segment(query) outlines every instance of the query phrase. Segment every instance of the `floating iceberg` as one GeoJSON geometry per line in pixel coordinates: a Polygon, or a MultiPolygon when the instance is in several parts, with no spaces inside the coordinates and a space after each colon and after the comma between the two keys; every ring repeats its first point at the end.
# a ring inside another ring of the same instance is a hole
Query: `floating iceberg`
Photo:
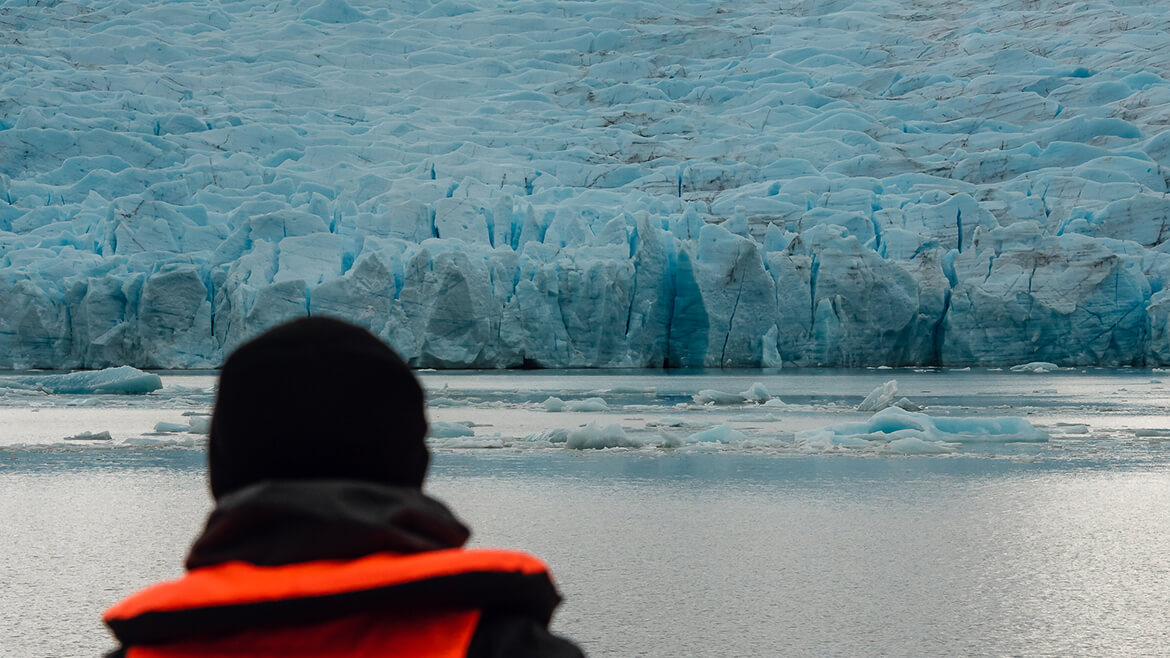
{"type": "Polygon", "coordinates": [[[474,436],[475,432],[467,423],[453,422],[444,422],[436,421],[430,423],[429,427],[428,436],[435,438],[444,438],[467,437],[474,436]]]}
{"type": "Polygon", "coordinates": [[[581,428],[568,431],[565,442],[565,447],[578,450],[589,449],[600,449],[622,447],[640,447],[641,443],[628,437],[619,424],[613,424],[601,427],[594,424],[590,424],[581,428]]]}
{"type": "Polygon", "coordinates": [[[759,403],[766,403],[772,399],[767,390],[766,386],[759,382],[755,382],[747,390],[737,393],[733,393],[710,389],[704,389],[693,395],[692,399],[695,404],[725,405],[742,404],[746,402],[759,403]]]}
{"type": "Polygon", "coordinates": [[[66,437],[62,440],[67,441],[109,441],[113,439],[109,431],[92,432],[86,431],[78,434],[66,437]]]}
{"type": "Polygon", "coordinates": [[[688,442],[703,443],[719,443],[726,444],[744,442],[749,438],[744,434],[732,428],[728,425],[724,424],[707,429],[690,435],[687,439],[688,442]]]}
{"type": "Polygon", "coordinates": [[[1059,365],[1048,362],[1030,362],[1025,364],[1020,364],[1012,366],[1010,370],[1014,372],[1022,372],[1045,373],[1059,370],[1059,365]]]}
{"type": "Polygon", "coordinates": [[[893,406],[908,411],[921,411],[920,407],[904,397],[894,400],[898,393],[897,380],[890,380],[870,392],[856,408],[860,411],[878,411],[893,406]]]}
{"type": "Polygon", "coordinates": [[[591,397],[583,400],[576,400],[564,402],[564,410],[572,412],[595,412],[608,411],[610,408],[608,404],[603,398],[597,397],[591,397]]]}
{"type": "Polygon", "coordinates": [[[154,425],[154,432],[159,433],[166,433],[189,432],[191,428],[189,424],[160,421],[154,425]]]}
{"type": "Polygon", "coordinates": [[[921,413],[909,412],[897,407],[890,407],[875,414],[866,421],[843,423],[797,432],[795,436],[796,441],[805,445],[825,448],[834,446],[861,447],[885,446],[888,450],[920,453],[926,450],[948,451],[953,447],[946,444],[982,443],[1047,442],[1048,435],[1020,417],[965,418],[933,417],[921,413]],[[928,442],[934,446],[924,446],[919,442],[928,442]]]}
{"type": "Polygon", "coordinates": [[[602,398],[598,397],[591,397],[581,400],[576,400],[566,401],[554,396],[550,396],[542,404],[546,411],[551,412],[595,412],[608,411],[610,408],[607,402],[602,398]]]}
{"type": "Polygon", "coordinates": [[[745,400],[743,394],[726,392],[713,389],[704,389],[691,396],[694,403],[704,405],[723,405],[742,404],[745,400]]]}
{"type": "Polygon", "coordinates": [[[889,380],[869,393],[857,406],[857,410],[862,411],[879,411],[890,406],[898,392],[897,380],[889,380]]]}
{"type": "Polygon", "coordinates": [[[60,394],[145,394],[162,388],[162,381],[158,375],[144,372],[128,365],[95,371],[87,371],[64,374],[49,374],[0,378],[0,386],[42,390],[49,393],[60,394]]]}

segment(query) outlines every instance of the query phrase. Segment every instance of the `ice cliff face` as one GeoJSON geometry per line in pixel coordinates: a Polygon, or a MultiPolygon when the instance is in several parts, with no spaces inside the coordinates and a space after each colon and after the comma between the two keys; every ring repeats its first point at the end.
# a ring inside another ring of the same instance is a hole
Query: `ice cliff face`
{"type": "Polygon", "coordinates": [[[546,367],[1005,364],[1033,361],[1108,365],[1170,362],[1170,197],[1166,196],[1170,151],[1170,19],[1162,6],[1077,4],[1072,2],[944,3],[927,11],[910,1],[672,2],[599,0],[591,3],[313,0],[286,3],[190,2],[1,3],[0,17],[0,368],[213,367],[237,344],[274,323],[307,314],[341,316],[370,327],[420,367],[546,367]]]}

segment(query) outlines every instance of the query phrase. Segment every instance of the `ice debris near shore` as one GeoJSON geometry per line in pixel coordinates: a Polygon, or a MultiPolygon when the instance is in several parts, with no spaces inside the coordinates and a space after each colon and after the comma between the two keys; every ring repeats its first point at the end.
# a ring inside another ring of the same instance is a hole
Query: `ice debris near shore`
{"type": "Polygon", "coordinates": [[[920,413],[910,412],[897,407],[888,407],[864,421],[840,423],[814,429],[800,431],[795,434],[795,441],[817,451],[836,447],[857,448],[877,447],[893,452],[925,454],[936,452],[951,452],[963,443],[985,443],[1045,442],[1049,436],[1020,417],[933,417],[920,413]]]}
{"type": "Polygon", "coordinates": [[[570,367],[859,365],[1170,364],[1170,197],[1166,193],[1170,157],[1170,17],[1160,5],[940,4],[926,12],[909,0],[734,4],[603,0],[548,8],[548,3],[404,2],[394,6],[356,0],[266,4],[246,0],[225,4],[8,4],[0,46],[0,368],[215,367],[239,342],[283,320],[308,314],[341,316],[368,326],[419,367],[570,367]]]}
{"type": "Polygon", "coordinates": [[[128,365],[94,371],[86,371],[63,374],[41,374],[7,377],[0,381],[0,387],[33,389],[55,394],[117,394],[132,395],[149,393],[162,388],[160,375],[144,372],[128,365]]]}

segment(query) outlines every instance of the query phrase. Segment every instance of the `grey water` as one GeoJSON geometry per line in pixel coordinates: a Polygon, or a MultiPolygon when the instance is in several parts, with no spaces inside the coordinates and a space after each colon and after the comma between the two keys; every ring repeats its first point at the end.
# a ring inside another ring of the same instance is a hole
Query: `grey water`
{"type": "MultiPolygon", "coordinates": [[[[553,373],[500,375],[424,373],[432,397],[457,401],[431,415],[481,420],[474,430],[504,437],[498,449],[437,448],[428,491],[451,505],[474,529],[473,544],[528,549],[548,560],[565,597],[553,628],[578,641],[592,656],[1166,655],[1170,645],[1170,453],[1164,391],[1155,372],[1111,372],[1034,375],[987,373],[894,373],[918,403],[934,394],[926,413],[1024,416],[1049,429],[1053,439],[1036,445],[990,447],[932,457],[864,453],[798,454],[786,449],[627,449],[592,451],[530,448],[531,442],[507,440],[531,429],[608,419],[626,426],[667,413],[722,422],[743,414],[746,432],[831,422],[856,415],[848,406],[889,375],[862,372],[765,378],[761,373],[683,377],[654,374],[584,378],[553,373]],[[736,391],[763,377],[773,392],[802,390],[807,399],[773,417],[754,407],[709,409],[677,406],[700,386],[736,391]],[[544,413],[535,401],[555,392],[567,399],[598,391],[610,401],[610,412],[573,416],[544,413]]],[[[210,508],[200,443],[37,445],[47,432],[108,429],[150,438],[154,422],[209,403],[206,389],[154,399],[0,399],[0,497],[0,654],[16,656],[93,656],[113,647],[99,621],[102,610],[138,587],[180,574],[184,552],[210,508]]]]}

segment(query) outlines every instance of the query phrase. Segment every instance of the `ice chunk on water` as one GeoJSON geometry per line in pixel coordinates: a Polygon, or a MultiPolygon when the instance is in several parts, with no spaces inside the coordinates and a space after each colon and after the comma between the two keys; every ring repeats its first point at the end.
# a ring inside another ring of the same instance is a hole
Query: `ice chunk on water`
{"type": "Polygon", "coordinates": [[[739,394],[744,401],[762,403],[768,401],[771,397],[768,392],[766,387],[763,383],[755,382],[746,390],[739,394]]]}
{"type": "Polygon", "coordinates": [[[898,392],[898,385],[896,380],[890,380],[876,388],[857,406],[857,410],[862,411],[879,411],[892,405],[894,399],[898,392]]]}
{"type": "Polygon", "coordinates": [[[646,427],[684,427],[690,424],[686,419],[674,416],[664,416],[659,418],[650,420],[646,422],[646,427]]]}
{"type": "Polygon", "coordinates": [[[154,426],[154,431],[160,433],[189,432],[191,427],[187,424],[161,421],[154,426]]]}
{"type": "Polygon", "coordinates": [[[1031,362],[1023,364],[1015,365],[1010,368],[1011,371],[1016,372],[1046,373],[1058,370],[1060,367],[1056,364],[1049,362],[1031,362]]]}
{"type": "Polygon", "coordinates": [[[34,388],[57,394],[145,394],[162,388],[162,381],[158,375],[144,372],[128,365],[95,371],[84,371],[65,374],[50,374],[14,377],[5,379],[0,385],[21,388],[34,388]]]}
{"type": "Polygon", "coordinates": [[[210,434],[211,418],[208,416],[192,416],[189,421],[189,427],[188,431],[192,433],[203,434],[210,434]]]}
{"type": "Polygon", "coordinates": [[[693,401],[698,404],[725,405],[742,404],[745,400],[743,393],[733,393],[712,389],[704,389],[691,396],[693,401]]]}
{"type": "Polygon", "coordinates": [[[613,424],[600,427],[592,423],[584,427],[569,431],[566,442],[566,447],[570,449],[599,449],[619,447],[639,447],[640,443],[629,438],[619,424],[613,424]]]}
{"type": "Polygon", "coordinates": [[[732,428],[729,425],[723,424],[693,434],[688,437],[688,442],[706,443],[710,442],[726,444],[741,442],[746,441],[748,437],[743,433],[732,428]]]}
{"type": "Polygon", "coordinates": [[[437,421],[431,423],[428,432],[429,436],[437,438],[449,438],[474,436],[475,432],[469,427],[467,423],[455,422],[441,422],[437,421]]]}
{"type": "Polygon", "coordinates": [[[916,437],[905,437],[891,441],[883,448],[887,452],[906,454],[942,454],[954,451],[958,448],[958,444],[935,441],[929,441],[916,437]]]}
{"type": "Polygon", "coordinates": [[[567,442],[571,430],[564,428],[556,428],[554,429],[534,433],[524,437],[525,441],[534,443],[547,442],[551,444],[563,444],[567,442]]]}
{"type": "Polygon", "coordinates": [[[795,437],[798,442],[820,445],[848,445],[857,441],[874,442],[888,442],[904,438],[915,438],[923,441],[953,443],[999,442],[1047,442],[1047,434],[1019,417],[933,417],[920,413],[909,412],[897,407],[890,407],[875,414],[866,421],[843,423],[797,432],[795,437]]]}
{"type": "Polygon", "coordinates": [[[579,400],[569,401],[564,403],[564,410],[572,412],[599,412],[609,410],[609,405],[603,398],[597,397],[591,397],[583,400],[579,400]]]}
{"type": "Polygon", "coordinates": [[[64,438],[65,441],[108,441],[112,439],[112,437],[109,431],[92,432],[86,431],[76,435],[70,436],[64,438]]]}
{"type": "Polygon", "coordinates": [[[542,403],[546,411],[551,412],[560,412],[564,411],[575,412],[599,412],[609,410],[609,405],[603,398],[597,397],[592,397],[581,400],[566,401],[554,396],[551,396],[542,403]]]}

